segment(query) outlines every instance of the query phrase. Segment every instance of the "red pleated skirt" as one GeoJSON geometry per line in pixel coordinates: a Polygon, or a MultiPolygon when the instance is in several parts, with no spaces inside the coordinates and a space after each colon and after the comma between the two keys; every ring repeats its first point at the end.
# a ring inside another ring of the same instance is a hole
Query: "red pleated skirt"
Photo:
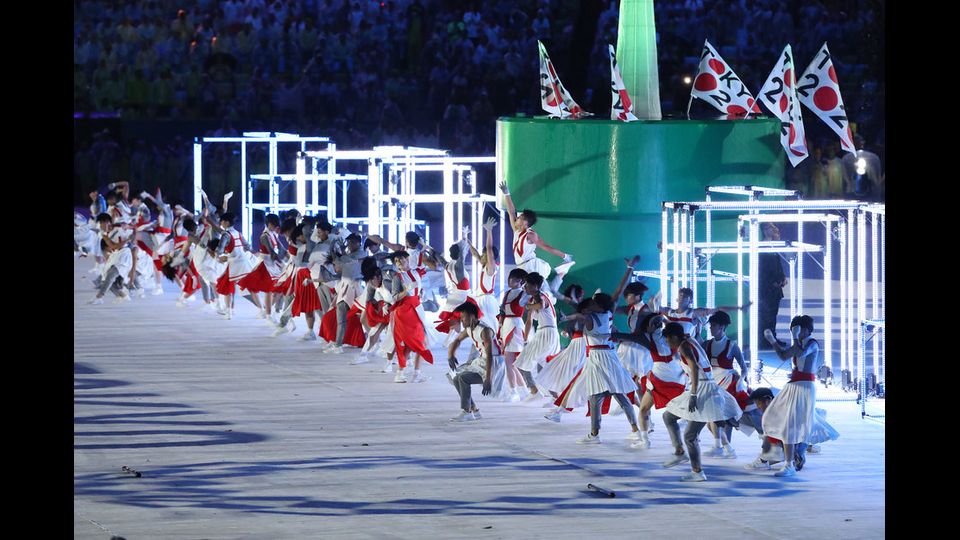
{"type": "Polygon", "coordinates": [[[310,278],[310,270],[307,268],[301,268],[293,278],[294,294],[294,299],[291,307],[293,317],[299,316],[302,313],[308,313],[322,309],[317,290],[312,281],[304,285],[304,280],[310,278]]]}
{"type": "Polygon", "coordinates": [[[432,364],[433,360],[432,353],[427,349],[425,331],[416,309],[420,304],[419,297],[413,296],[406,296],[393,306],[394,322],[394,340],[400,363],[404,361],[404,357],[408,350],[418,354],[432,364]]]}
{"type": "Polygon", "coordinates": [[[238,281],[238,285],[243,288],[252,292],[273,292],[276,288],[274,280],[262,262],[251,272],[238,281]]]}

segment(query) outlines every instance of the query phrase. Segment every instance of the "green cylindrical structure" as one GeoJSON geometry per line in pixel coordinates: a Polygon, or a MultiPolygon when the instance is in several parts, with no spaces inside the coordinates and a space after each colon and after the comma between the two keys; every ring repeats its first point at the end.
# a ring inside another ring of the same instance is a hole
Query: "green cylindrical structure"
{"type": "MultiPolygon", "coordinates": [[[[577,262],[564,283],[580,283],[589,293],[598,288],[611,292],[624,271],[623,257],[639,253],[641,269],[659,269],[658,243],[661,239],[661,202],[704,199],[707,185],[748,185],[783,187],[784,155],[779,139],[780,122],[776,119],[722,120],[710,121],[672,120],[624,122],[601,120],[562,121],[543,118],[501,118],[497,125],[497,161],[499,178],[506,179],[517,209],[531,208],[539,214],[535,228],[550,245],[573,254],[577,262]]],[[[736,291],[717,290],[718,305],[735,302],[736,291]]],[[[735,237],[715,229],[714,241],[733,241],[735,237]]],[[[560,260],[543,252],[542,257],[555,266],[560,260]]],[[[651,294],[660,288],[657,280],[650,280],[651,294]]],[[[704,238],[702,229],[696,237],[704,238]]]]}

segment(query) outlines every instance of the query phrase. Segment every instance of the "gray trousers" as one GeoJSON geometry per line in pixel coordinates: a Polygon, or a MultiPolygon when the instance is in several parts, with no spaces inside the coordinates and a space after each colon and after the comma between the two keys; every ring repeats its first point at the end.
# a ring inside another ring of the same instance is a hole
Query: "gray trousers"
{"type": "Polygon", "coordinates": [[[471,386],[475,384],[483,385],[483,379],[480,374],[472,371],[462,371],[454,377],[453,382],[460,396],[461,410],[470,412],[475,408],[475,404],[471,397],[472,391],[471,386]]]}
{"type": "Polygon", "coordinates": [[[612,394],[608,391],[602,393],[591,395],[589,399],[590,403],[591,426],[592,432],[599,434],[601,423],[601,408],[603,400],[608,396],[612,396],[620,405],[632,426],[638,423],[633,406],[624,394],[612,394]]]}
{"type": "Polygon", "coordinates": [[[335,298],[332,294],[327,286],[322,283],[317,286],[318,294],[321,305],[321,313],[326,313],[334,303],[335,298]]]}
{"type": "Polygon", "coordinates": [[[336,304],[337,317],[336,345],[341,346],[344,340],[347,323],[347,314],[350,307],[347,303],[341,301],[336,304]]]}
{"type": "MultiPolygon", "coordinates": [[[[683,435],[683,441],[686,445],[687,452],[692,469],[701,469],[701,456],[698,438],[701,431],[706,426],[705,422],[688,421],[686,429],[683,435]]],[[[680,418],[666,410],[663,414],[663,420],[675,449],[683,449],[678,422],[680,418]]]]}
{"type": "Polygon", "coordinates": [[[121,296],[122,288],[122,279],[119,272],[116,267],[112,267],[108,270],[106,278],[99,276],[94,280],[94,285],[98,292],[98,296],[103,296],[109,288],[116,296],[121,296]]]}

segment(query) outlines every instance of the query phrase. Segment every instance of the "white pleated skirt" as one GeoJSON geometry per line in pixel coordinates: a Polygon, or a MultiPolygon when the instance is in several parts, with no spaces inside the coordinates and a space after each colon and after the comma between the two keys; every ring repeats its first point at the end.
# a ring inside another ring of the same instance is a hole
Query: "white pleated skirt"
{"type": "Polygon", "coordinates": [[[637,390],[637,386],[621,362],[615,351],[611,349],[594,349],[589,352],[583,371],[570,392],[581,398],[605,392],[625,394],[637,390]]]}
{"type": "Polygon", "coordinates": [[[706,381],[700,380],[698,384],[696,411],[688,411],[690,395],[690,390],[688,386],[684,392],[667,403],[666,410],[680,418],[688,421],[705,422],[716,422],[731,419],[740,419],[742,411],[735,398],[724,389],[720,388],[713,380],[706,381]]]}
{"type": "Polygon", "coordinates": [[[839,432],[826,421],[826,411],[823,409],[815,408],[814,421],[811,431],[806,440],[807,444],[819,444],[835,440],[839,438],[839,432]]]}
{"type": "Polygon", "coordinates": [[[481,321],[491,328],[496,329],[498,326],[497,317],[500,308],[498,300],[492,294],[482,294],[474,297],[482,313],[481,321]]]}
{"type": "Polygon", "coordinates": [[[815,381],[799,381],[787,383],[777,396],[773,400],[764,412],[762,420],[764,435],[781,440],[785,444],[795,444],[806,442],[813,429],[815,412],[815,381]]]}
{"type": "Polygon", "coordinates": [[[583,336],[571,340],[567,347],[542,368],[541,372],[533,374],[538,388],[560,394],[583,366],[586,360],[586,340],[583,336]]]}
{"type": "Polygon", "coordinates": [[[639,378],[644,376],[652,370],[653,366],[652,358],[642,345],[631,342],[622,342],[617,349],[617,353],[623,365],[631,375],[639,378]]]}
{"type": "Polygon", "coordinates": [[[547,357],[558,353],[560,349],[559,342],[559,335],[555,327],[549,327],[536,330],[533,336],[527,343],[515,361],[515,365],[519,369],[535,373],[538,365],[544,365],[547,357]]]}

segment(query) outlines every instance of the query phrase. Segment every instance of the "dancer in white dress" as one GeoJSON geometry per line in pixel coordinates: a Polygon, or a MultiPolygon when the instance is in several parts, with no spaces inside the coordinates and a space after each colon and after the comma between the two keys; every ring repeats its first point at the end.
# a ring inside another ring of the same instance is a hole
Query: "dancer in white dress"
{"type": "Polygon", "coordinates": [[[523,384],[523,377],[513,363],[525,344],[522,319],[526,303],[528,299],[522,287],[527,274],[523,269],[515,268],[508,274],[507,283],[509,289],[503,293],[498,316],[498,322],[497,337],[503,347],[505,363],[505,375],[507,382],[509,396],[505,397],[508,401],[517,402],[521,400],[519,389],[523,384]]]}
{"type": "Polygon", "coordinates": [[[782,346],[768,328],[763,334],[772,345],[781,359],[792,358],[793,370],[788,383],[764,411],[762,422],[764,435],[782,441],[785,457],[784,466],[774,475],[780,477],[792,476],[796,474],[795,455],[797,445],[806,442],[814,425],[816,393],[815,373],[819,352],[818,342],[811,337],[813,330],[813,319],[805,314],[793,318],[790,326],[794,341],[790,347],[782,346]]]}
{"type": "MultiPolygon", "coordinates": [[[[750,390],[745,381],[746,366],[743,355],[737,343],[724,334],[732,320],[726,312],[718,311],[709,318],[709,330],[712,337],[701,344],[709,357],[713,376],[718,386],[724,389],[736,399],[743,411],[751,404],[749,398],[750,390]],[[735,368],[735,364],[739,366],[739,373],[735,368]]],[[[704,456],[731,459],[735,458],[736,454],[729,442],[732,435],[733,426],[729,424],[721,429],[711,422],[707,425],[714,437],[714,449],[704,452],[704,456]]]]}
{"type": "MultiPolygon", "coordinates": [[[[551,274],[551,266],[545,261],[537,257],[536,252],[537,247],[541,247],[548,252],[563,259],[563,263],[556,268],[557,275],[562,278],[575,263],[571,255],[555,248],[546,243],[533,229],[537,219],[536,211],[525,209],[518,213],[515,208],[506,182],[501,182],[499,186],[503,193],[512,229],[514,234],[513,245],[513,254],[516,266],[530,273],[535,272],[546,278],[551,274]]],[[[556,290],[548,292],[555,296],[556,290]]]]}
{"type": "Polygon", "coordinates": [[[539,274],[535,272],[527,274],[524,284],[524,291],[529,297],[525,310],[526,318],[524,334],[527,338],[523,350],[517,358],[515,365],[522,375],[530,393],[524,401],[532,401],[539,398],[541,390],[537,387],[534,376],[549,359],[557,355],[560,351],[559,334],[557,328],[557,317],[555,308],[549,296],[540,291],[545,279],[539,274]],[[531,327],[534,320],[537,324],[536,332],[530,337],[531,327]]]}
{"type": "MultiPolygon", "coordinates": [[[[714,308],[692,308],[693,292],[691,288],[681,288],[677,293],[677,308],[663,307],[658,310],[661,314],[665,315],[668,323],[673,322],[680,324],[687,335],[700,339],[703,324],[707,317],[718,311],[744,311],[752,304],[748,302],[742,306],[722,306],[714,308]]],[[[658,292],[653,301],[657,304],[662,294],[658,292]]]]}
{"type": "Polygon", "coordinates": [[[611,396],[621,405],[631,426],[632,434],[628,439],[634,439],[639,431],[634,410],[626,395],[635,390],[636,386],[630,375],[623,367],[610,340],[613,300],[608,294],[599,293],[594,295],[589,304],[585,306],[583,313],[568,315],[567,320],[579,320],[584,323],[587,353],[587,361],[571,392],[589,395],[590,400],[591,432],[577,442],[583,444],[599,444],[601,441],[599,437],[602,402],[604,398],[611,396]]]}
{"type": "Polygon", "coordinates": [[[681,477],[681,481],[706,481],[706,476],[701,467],[700,451],[698,437],[708,421],[719,423],[738,420],[743,412],[734,398],[714,382],[709,358],[697,342],[688,335],[679,323],[668,323],[663,331],[663,335],[674,352],[679,354],[683,368],[690,380],[683,393],[669,402],[663,415],[664,422],[674,447],[675,455],[663,464],[667,468],[685,461],[690,461],[691,473],[681,477]],[[687,420],[687,426],[681,441],[680,429],[678,423],[680,419],[687,420]],[[684,452],[683,443],[688,451],[684,452]]]}
{"type": "Polygon", "coordinates": [[[481,268],[479,279],[473,292],[473,297],[476,301],[482,313],[481,318],[491,327],[496,329],[498,325],[496,317],[499,312],[499,302],[495,292],[496,277],[499,271],[499,252],[493,241],[493,229],[497,223],[497,219],[492,217],[483,224],[485,232],[484,250],[482,254],[473,246],[467,237],[467,243],[471,250],[474,260],[478,262],[481,268]]]}

